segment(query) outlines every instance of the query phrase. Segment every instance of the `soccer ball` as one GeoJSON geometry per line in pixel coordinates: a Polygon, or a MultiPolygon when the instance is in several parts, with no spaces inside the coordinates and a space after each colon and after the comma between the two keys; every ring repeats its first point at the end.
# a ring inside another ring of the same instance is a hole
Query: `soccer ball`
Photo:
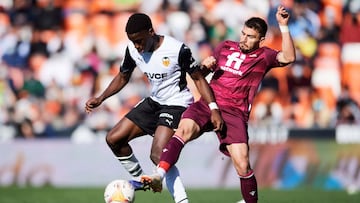
{"type": "Polygon", "coordinates": [[[119,179],[111,181],[107,186],[106,186],[104,194],[105,203],[133,203],[135,198],[135,191],[131,183],[127,180],[124,180],[119,179]]]}

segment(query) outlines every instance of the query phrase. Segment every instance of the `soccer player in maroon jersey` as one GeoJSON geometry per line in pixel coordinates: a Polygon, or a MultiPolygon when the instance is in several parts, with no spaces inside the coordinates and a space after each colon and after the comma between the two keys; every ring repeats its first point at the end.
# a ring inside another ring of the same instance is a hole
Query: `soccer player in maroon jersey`
{"type": "Polygon", "coordinates": [[[194,103],[184,112],[177,131],[164,148],[157,169],[157,173],[150,175],[145,175],[141,177],[142,181],[150,185],[154,192],[160,192],[162,189],[162,179],[170,167],[177,162],[182,149],[187,142],[198,137],[211,126],[211,118],[210,109],[219,108],[224,120],[224,125],[221,130],[216,131],[220,143],[219,150],[231,158],[240,180],[241,192],[246,203],[255,203],[258,199],[257,182],[249,161],[249,155],[248,134],[247,129],[251,105],[261,82],[267,72],[272,68],[285,66],[295,61],[295,50],[293,42],[287,26],[290,15],[283,6],[279,6],[277,11],[276,16],[282,35],[282,51],[278,51],[264,46],[260,46],[264,40],[267,29],[267,23],[262,19],[257,17],[253,17],[247,20],[241,32],[240,41],[236,42],[227,40],[220,43],[216,48],[212,57],[206,59],[202,62],[207,67],[211,67],[214,74],[210,82],[210,85],[214,92],[216,103],[207,104],[204,100],[200,99],[198,102],[194,103]]]}

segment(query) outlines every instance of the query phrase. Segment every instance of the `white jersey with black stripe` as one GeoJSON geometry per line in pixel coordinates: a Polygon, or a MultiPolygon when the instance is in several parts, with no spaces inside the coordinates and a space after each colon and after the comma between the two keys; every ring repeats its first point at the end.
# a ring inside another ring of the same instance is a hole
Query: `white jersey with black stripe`
{"type": "MultiPolygon", "coordinates": [[[[137,66],[147,77],[151,85],[151,98],[155,101],[163,105],[172,105],[188,107],[193,101],[193,96],[187,87],[186,78],[186,72],[191,72],[195,67],[193,57],[181,56],[182,50],[188,49],[183,43],[169,36],[164,36],[164,39],[159,48],[152,52],[139,53],[132,42],[128,43],[127,51],[125,58],[120,70],[124,72],[133,70],[137,66]],[[189,60],[183,64],[188,67],[182,67],[179,63],[179,57],[182,57],[182,60],[189,60]]],[[[191,53],[189,49],[186,53],[191,53]]]]}

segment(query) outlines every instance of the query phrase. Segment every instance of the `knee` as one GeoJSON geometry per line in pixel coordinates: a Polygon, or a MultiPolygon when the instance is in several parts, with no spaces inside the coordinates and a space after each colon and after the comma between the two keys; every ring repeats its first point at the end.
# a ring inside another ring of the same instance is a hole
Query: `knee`
{"type": "Polygon", "coordinates": [[[166,146],[166,143],[162,142],[154,142],[151,147],[150,155],[150,159],[156,166],[159,163],[163,148],[166,146]]]}
{"type": "Polygon", "coordinates": [[[108,146],[113,147],[117,145],[121,145],[124,140],[120,138],[122,137],[121,136],[117,136],[113,131],[109,131],[106,136],[105,139],[105,140],[108,145],[108,146]]]}
{"type": "Polygon", "coordinates": [[[178,129],[176,131],[176,135],[180,137],[185,143],[197,137],[200,131],[200,127],[193,121],[188,119],[187,120],[180,122],[178,129]]]}
{"type": "Polygon", "coordinates": [[[151,152],[150,157],[151,161],[156,165],[159,163],[160,159],[160,154],[155,152],[151,152]]]}
{"type": "Polygon", "coordinates": [[[249,162],[246,160],[240,160],[235,163],[235,168],[237,172],[237,174],[241,177],[247,176],[250,170],[251,170],[249,162]]]}
{"type": "Polygon", "coordinates": [[[105,139],[106,143],[110,146],[114,145],[114,141],[113,136],[109,131],[106,135],[105,139]]]}

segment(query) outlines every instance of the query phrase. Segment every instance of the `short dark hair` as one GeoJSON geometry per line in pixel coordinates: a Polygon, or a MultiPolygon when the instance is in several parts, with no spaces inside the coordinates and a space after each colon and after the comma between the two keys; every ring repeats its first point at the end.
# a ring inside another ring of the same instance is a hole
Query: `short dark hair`
{"type": "Polygon", "coordinates": [[[245,26],[246,26],[255,30],[259,32],[261,37],[265,37],[267,30],[268,29],[267,24],[264,19],[257,17],[252,17],[245,22],[245,26]]]}
{"type": "Polygon", "coordinates": [[[151,20],[149,16],[143,13],[133,13],[129,18],[126,25],[126,32],[127,34],[131,34],[146,30],[148,30],[152,28],[152,24],[151,20]]]}

